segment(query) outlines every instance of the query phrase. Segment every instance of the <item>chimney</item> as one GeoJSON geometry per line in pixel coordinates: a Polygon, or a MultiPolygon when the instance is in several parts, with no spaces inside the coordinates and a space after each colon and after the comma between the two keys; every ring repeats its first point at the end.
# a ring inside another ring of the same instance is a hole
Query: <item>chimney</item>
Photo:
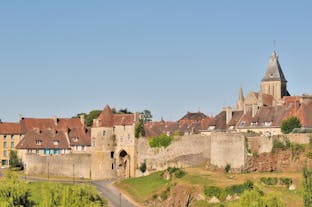
{"type": "Polygon", "coordinates": [[[85,123],[85,115],[83,114],[82,113],[79,117],[82,125],[86,124],[85,123]]]}
{"type": "Polygon", "coordinates": [[[53,116],[52,118],[54,122],[55,125],[57,125],[59,120],[58,119],[56,116],[53,116]]]}
{"type": "Polygon", "coordinates": [[[252,117],[255,117],[258,112],[259,108],[259,106],[255,104],[253,104],[252,107],[252,117]]]}
{"type": "Polygon", "coordinates": [[[22,114],[18,114],[18,118],[20,122],[23,118],[22,114]]]}
{"type": "Polygon", "coordinates": [[[224,110],[226,113],[226,124],[227,124],[231,121],[232,117],[232,112],[233,112],[231,107],[229,106],[227,107],[225,107],[224,110]]]}

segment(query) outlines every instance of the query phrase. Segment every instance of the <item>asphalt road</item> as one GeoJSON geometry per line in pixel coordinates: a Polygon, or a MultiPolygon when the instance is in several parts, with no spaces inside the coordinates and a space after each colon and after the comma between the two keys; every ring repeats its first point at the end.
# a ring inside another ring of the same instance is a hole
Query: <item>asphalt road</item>
{"type": "Polygon", "coordinates": [[[107,198],[109,202],[109,206],[114,207],[136,207],[136,205],[129,200],[123,195],[115,189],[112,185],[113,181],[107,180],[105,181],[92,181],[92,183],[97,189],[103,197],[107,198]]]}

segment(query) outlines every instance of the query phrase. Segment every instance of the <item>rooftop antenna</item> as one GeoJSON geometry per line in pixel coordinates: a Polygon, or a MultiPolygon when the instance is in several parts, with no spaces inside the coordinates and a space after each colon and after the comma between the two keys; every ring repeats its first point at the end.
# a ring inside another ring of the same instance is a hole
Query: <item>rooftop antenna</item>
{"type": "Polygon", "coordinates": [[[273,47],[275,52],[277,52],[276,40],[273,40],[273,47]]]}

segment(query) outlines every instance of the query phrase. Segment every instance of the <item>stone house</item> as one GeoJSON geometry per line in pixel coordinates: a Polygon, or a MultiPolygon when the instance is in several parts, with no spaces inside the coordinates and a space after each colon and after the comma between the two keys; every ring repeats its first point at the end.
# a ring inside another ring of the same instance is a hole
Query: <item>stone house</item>
{"type": "Polygon", "coordinates": [[[21,130],[20,124],[18,123],[6,123],[0,122],[0,158],[1,162],[0,163],[0,167],[7,167],[9,164],[9,155],[11,150],[15,150],[15,148],[18,143],[23,137],[21,130]]]}

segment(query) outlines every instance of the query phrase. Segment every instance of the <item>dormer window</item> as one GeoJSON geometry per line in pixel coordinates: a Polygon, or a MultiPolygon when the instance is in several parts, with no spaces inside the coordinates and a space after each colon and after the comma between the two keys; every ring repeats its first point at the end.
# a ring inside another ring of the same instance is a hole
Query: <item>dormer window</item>
{"type": "Polygon", "coordinates": [[[36,140],[36,145],[42,145],[42,140],[36,140]]]}
{"type": "Polygon", "coordinates": [[[74,142],[78,142],[78,137],[73,137],[72,140],[74,142]]]}
{"type": "Polygon", "coordinates": [[[234,129],[234,128],[233,124],[232,126],[231,126],[227,129],[232,130],[234,129]]]}
{"type": "Polygon", "coordinates": [[[263,123],[265,124],[263,125],[267,126],[271,126],[272,124],[272,122],[267,121],[263,123]]]}
{"type": "Polygon", "coordinates": [[[208,130],[214,130],[216,126],[210,126],[209,125],[208,130]]]}
{"type": "Polygon", "coordinates": [[[252,122],[251,121],[250,126],[255,126],[259,123],[255,122],[252,122]]]}
{"type": "Polygon", "coordinates": [[[59,140],[54,140],[53,143],[53,145],[59,145],[59,140]]]}
{"type": "Polygon", "coordinates": [[[245,125],[245,121],[241,121],[243,122],[240,122],[239,126],[242,127],[245,125]]]}

